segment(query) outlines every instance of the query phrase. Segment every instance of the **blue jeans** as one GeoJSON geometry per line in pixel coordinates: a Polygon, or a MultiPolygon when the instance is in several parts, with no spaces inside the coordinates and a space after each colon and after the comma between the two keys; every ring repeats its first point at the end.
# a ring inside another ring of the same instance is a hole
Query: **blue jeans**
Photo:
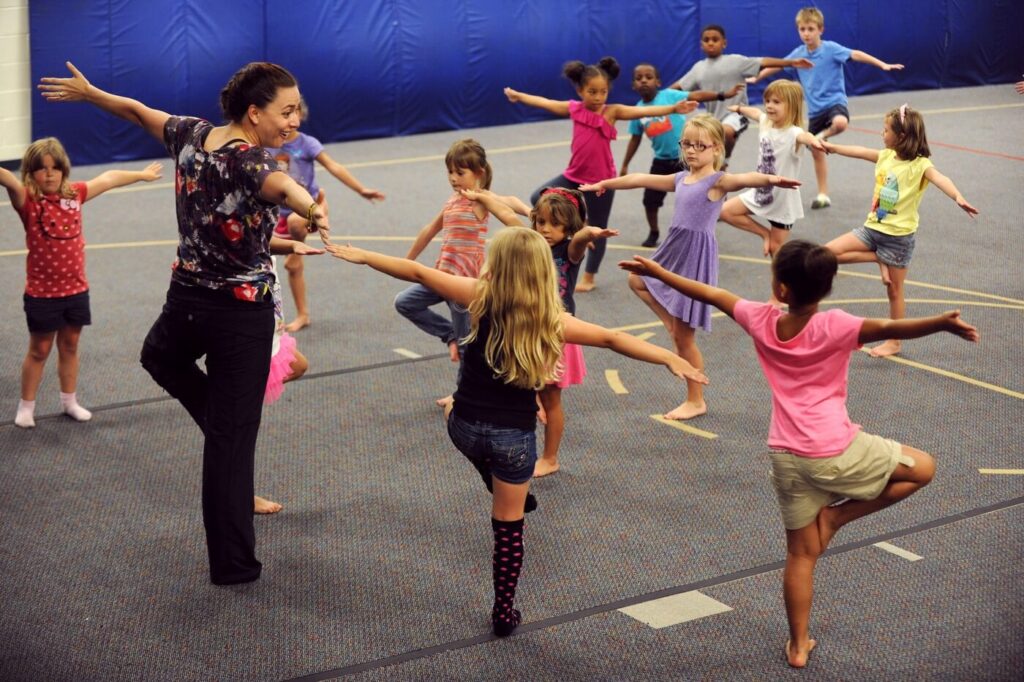
{"type": "Polygon", "coordinates": [[[488,489],[492,491],[491,475],[509,484],[523,484],[532,478],[537,457],[535,431],[516,428],[496,426],[488,423],[468,421],[460,418],[453,412],[449,417],[447,426],[450,439],[455,446],[476,468],[488,489]]]}
{"type": "MultiPolygon", "coordinates": [[[[458,344],[470,331],[470,317],[467,309],[453,302],[447,301],[432,290],[420,284],[414,284],[397,295],[394,304],[397,311],[426,333],[439,338],[447,345],[455,340],[458,344]],[[429,308],[443,302],[447,303],[451,314],[451,322],[429,308]]],[[[460,342],[459,353],[461,358],[463,350],[460,342]]]]}

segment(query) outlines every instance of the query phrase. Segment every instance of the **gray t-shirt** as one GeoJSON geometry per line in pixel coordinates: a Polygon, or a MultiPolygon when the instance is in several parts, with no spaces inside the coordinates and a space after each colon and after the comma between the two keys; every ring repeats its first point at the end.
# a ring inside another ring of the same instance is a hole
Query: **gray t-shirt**
{"type": "MultiPolygon", "coordinates": [[[[684,91],[701,90],[716,92],[729,90],[738,83],[742,83],[746,77],[756,76],[761,68],[761,58],[752,58],[737,54],[724,54],[714,59],[708,58],[696,63],[677,83],[684,91]]],[[[720,101],[703,102],[710,114],[721,120],[730,113],[727,107],[733,105],[748,105],[748,100],[745,88],[736,96],[720,101]]]]}

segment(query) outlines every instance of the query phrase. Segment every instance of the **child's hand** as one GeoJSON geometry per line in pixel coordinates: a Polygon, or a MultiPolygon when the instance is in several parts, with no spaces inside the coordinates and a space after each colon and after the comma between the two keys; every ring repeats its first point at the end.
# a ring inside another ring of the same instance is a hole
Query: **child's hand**
{"type": "Polygon", "coordinates": [[[958,194],[955,200],[958,206],[973,218],[979,213],[978,209],[969,204],[963,196],[958,194]]]}
{"type": "Polygon", "coordinates": [[[893,64],[883,63],[882,68],[883,71],[901,70],[905,69],[903,64],[893,64]]]}
{"type": "Polygon", "coordinates": [[[584,192],[594,192],[598,196],[603,195],[606,190],[603,185],[604,181],[599,182],[594,184],[581,184],[578,188],[579,191],[584,192]]]}
{"type": "Polygon", "coordinates": [[[709,381],[705,374],[691,365],[690,363],[678,356],[673,355],[668,365],[669,369],[675,376],[698,383],[707,385],[709,381]]]}
{"type": "Polygon", "coordinates": [[[80,101],[85,100],[90,84],[83,74],[68,60],[65,65],[74,76],[69,78],[44,77],[40,79],[40,85],[37,86],[44,98],[48,101],[57,102],[80,101]]]}
{"type": "Polygon", "coordinates": [[[292,246],[292,254],[305,256],[308,255],[318,255],[323,254],[325,250],[312,247],[303,242],[294,240],[291,242],[292,246]]]}
{"type": "Polygon", "coordinates": [[[471,201],[480,201],[485,195],[486,190],[480,189],[460,189],[459,192],[463,197],[471,201]]]}
{"type": "Polygon", "coordinates": [[[696,109],[699,103],[695,101],[685,100],[681,100],[675,104],[674,109],[675,112],[681,114],[686,114],[690,113],[696,109]]]}
{"type": "Polygon", "coordinates": [[[343,245],[328,244],[325,248],[332,256],[354,264],[367,264],[367,259],[366,252],[362,249],[347,244],[343,245]]]}
{"type": "Polygon", "coordinates": [[[793,67],[798,68],[813,68],[813,62],[806,58],[801,58],[794,61],[793,67]]]}
{"type": "Polygon", "coordinates": [[[831,154],[836,153],[836,149],[834,144],[821,139],[821,146],[827,154],[831,154]]]}
{"type": "Polygon", "coordinates": [[[519,101],[520,93],[517,91],[509,87],[505,87],[503,91],[505,95],[509,101],[514,103],[519,101]]]}
{"type": "Polygon", "coordinates": [[[960,310],[955,310],[943,313],[943,327],[945,330],[969,341],[976,342],[980,339],[980,335],[976,327],[967,323],[960,318],[960,310]]]}
{"type": "Polygon", "coordinates": [[[635,255],[631,261],[620,261],[618,264],[620,268],[636,275],[645,276],[657,277],[656,271],[662,267],[651,260],[641,256],[635,255]]]}
{"type": "Polygon", "coordinates": [[[161,177],[162,167],[162,163],[158,162],[153,162],[140,172],[141,179],[148,182],[156,180],[161,177]]]}
{"type": "Polygon", "coordinates": [[[316,199],[317,208],[315,209],[307,226],[308,233],[318,232],[322,242],[326,245],[330,245],[329,232],[328,205],[325,192],[322,187],[318,192],[316,199]]]}
{"type": "Polygon", "coordinates": [[[1015,89],[1018,94],[1020,94],[1024,95],[1024,81],[1020,81],[1015,84],[1015,89]]]}
{"type": "Polygon", "coordinates": [[[595,231],[593,234],[593,240],[602,239],[606,239],[618,236],[620,235],[620,230],[609,228],[604,229],[591,226],[595,231]]]}
{"type": "Polygon", "coordinates": [[[812,136],[813,140],[808,146],[819,151],[827,153],[830,151],[822,139],[816,136],[812,136]]]}
{"type": "Polygon", "coordinates": [[[745,89],[746,86],[745,83],[738,83],[728,90],[723,93],[726,98],[731,98],[735,96],[745,89]]]}
{"type": "Polygon", "coordinates": [[[375,189],[365,188],[358,192],[362,197],[368,200],[372,203],[385,200],[385,194],[375,189]]]}
{"type": "Polygon", "coordinates": [[[796,188],[800,187],[802,183],[799,180],[782,176],[772,175],[770,178],[770,184],[782,188],[796,188]]]}
{"type": "Polygon", "coordinates": [[[730,111],[735,113],[739,113],[740,107],[740,105],[730,105],[726,108],[730,111]]]}

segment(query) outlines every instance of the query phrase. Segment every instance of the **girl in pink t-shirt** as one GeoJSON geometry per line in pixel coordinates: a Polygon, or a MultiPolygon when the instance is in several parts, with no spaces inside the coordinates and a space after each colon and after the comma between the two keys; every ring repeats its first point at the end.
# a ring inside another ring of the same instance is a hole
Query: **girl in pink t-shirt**
{"type": "Polygon", "coordinates": [[[70,161],[61,143],[53,137],[38,140],[30,145],[22,159],[20,180],[10,171],[0,168],[0,183],[7,191],[13,207],[21,218],[26,234],[27,260],[24,304],[30,335],[29,349],[22,366],[21,397],[14,423],[21,428],[34,428],[35,399],[46,362],[56,338],[62,411],[77,421],[88,421],[93,414],[77,403],[76,390],[79,363],[77,349],[82,327],[91,323],[87,282],[84,269],[84,238],[82,234],[81,205],[110,189],[142,181],[153,181],[160,177],[161,163],[152,163],[141,171],[107,171],[85,183],[69,183],[70,161]]]}
{"type": "MultiPolygon", "coordinates": [[[[672,105],[639,107],[607,103],[611,82],[619,75],[620,67],[614,57],[604,57],[597,64],[587,65],[580,61],[569,61],[563,68],[563,75],[572,82],[580,100],[558,101],[524,93],[506,87],[504,91],[508,100],[543,109],[558,116],[568,117],[574,122],[569,165],[562,174],[542,184],[534,193],[530,200],[532,205],[536,204],[543,189],[549,187],[576,189],[583,184],[592,184],[618,176],[610,144],[617,136],[614,122],[675,113],[689,113],[697,107],[697,102],[684,100],[672,105]]],[[[607,228],[615,192],[606,192],[601,197],[592,192],[584,192],[590,225],[607,228]]],[[[583,276],[575,288],[576,293],[590,291],[594,286],[594,279],[604,255],[606,243],[598,239],[588,253],[583,276]]]]}
{"type": "Polygon", "coordinates": [[[929,483],[934,475],[934,459],[923,451],[863,432],[850,421],[846,408],[847,374],[851,354],[864,343],[884,339],[909,339],[946,331],[975,342],[979,337],[976,328],[960,320],[958,310],[931,317],[895,320],[858,318],[837,309],[819,312],[818,305],[830,292],[837,269],[837,258],[828,248],[796,239],[779,248],[772,263],[772,289],[777,300],[789,306],[786,313],[770,304],[746,301],[725,290],[681,277],[642,257],[620,263],[620,267],[639,275],[656,278],[686,295],[715,306],[737,321],[751,337],[772,393],[773,408],[768,443],[771,453],[771,478],[777,494],[787,536],[787,557],[783,577],[785,600],[790,632],[785,651],[790,666],[803,668],[816,643],[808,633],[815,563],[838,529],[849,522],[899,502],[929,483]],[[846,497],[850,501],[832,506],[846,497]]]}

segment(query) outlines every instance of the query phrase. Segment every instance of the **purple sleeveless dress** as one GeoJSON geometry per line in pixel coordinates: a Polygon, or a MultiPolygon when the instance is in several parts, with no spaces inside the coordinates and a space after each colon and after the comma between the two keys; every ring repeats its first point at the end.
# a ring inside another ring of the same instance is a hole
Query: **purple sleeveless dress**
{"type": "MultiPolygon", "coordinates": [[[[685,184],[683,180],[689,176],[688,170],[675,174],[675,209],[667,237],[651,258],[673,273],[713,286],[718,286],[718,250],[715,228],[725,197],[713,202],[707,198],[707,193],[722,174],[721,170],[692,184],[685,184]]],[[[654,278],[644,277],[645,285],[656,301],[674,317],[688,324],[694,329],[701,328],[710,332],[713,306],[692,299],[654,278]]]]}

